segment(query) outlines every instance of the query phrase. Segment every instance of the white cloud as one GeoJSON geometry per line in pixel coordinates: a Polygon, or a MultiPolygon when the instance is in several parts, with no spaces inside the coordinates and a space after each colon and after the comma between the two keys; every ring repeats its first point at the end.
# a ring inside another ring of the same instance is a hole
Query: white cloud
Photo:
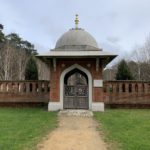
{"type": "Polygon", "coordinates": [[[4,24],[6,33],[12,32],[16,32],[25,39],[30,41],[34,43],[40,52],[45,48],[48,50],[54,47],[57,40],[61,35],[70,28],[74,27],[74,16],[77,12],[79,14],[80,22],[80,27],[84,28],[94,36],[102,48],[107,48],[118,53],[119,55],[123,55],[131,51],[134,45],[144,43],[145,38],[149,35],[150,29],[150,1],[148,0],[92,0],[94,1],[86,0],[60,0],[62,1],[57,0],[53,1],[54,0],[20,0],[0,0],[1,7],[0,12],[0,23],[4,24]]]}

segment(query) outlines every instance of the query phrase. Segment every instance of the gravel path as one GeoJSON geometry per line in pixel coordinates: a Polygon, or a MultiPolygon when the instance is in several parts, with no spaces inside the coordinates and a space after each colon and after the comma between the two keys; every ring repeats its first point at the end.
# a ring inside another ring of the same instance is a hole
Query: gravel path
{"type": "Polygon", "coordinates": [[[52,132],[47,136],[45,140],[38,145],[38,150],[107,150],[106,145],[102,139],[99,133],[100,132],[96,130],[97,126],[97,124],[93,119],[92,117],[79,117],[69,116],[65,116],[61,115],[63,116],[59,116],[59,127],[52,132]]]}

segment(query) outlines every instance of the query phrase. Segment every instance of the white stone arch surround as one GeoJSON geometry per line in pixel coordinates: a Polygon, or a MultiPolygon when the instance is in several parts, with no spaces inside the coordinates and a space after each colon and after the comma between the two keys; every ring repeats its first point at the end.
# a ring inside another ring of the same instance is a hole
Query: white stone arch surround
{"type": "Polygon", "coordinates": [[[64,89],[64,78],[66,74],[74,69],[78,69],[85,73],[87,75],[88,79],[88,84],[89,98],[88,96],[89,100],[88,98],[89,106],[90,111],[92,108],[92,80],[93,82],[91,74],[88,70],[81,66],[77,64],[75,64],[67,68],[61,73],[60,80],[60,106],[62,110],[63,108],[63,101],[64,95],[63,97],[64,91],[63,93],[64,89]]]}

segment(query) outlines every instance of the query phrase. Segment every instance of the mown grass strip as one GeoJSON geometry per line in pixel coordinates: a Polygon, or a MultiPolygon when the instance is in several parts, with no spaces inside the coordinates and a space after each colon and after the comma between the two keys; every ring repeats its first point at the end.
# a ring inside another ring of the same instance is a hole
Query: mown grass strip
{"type": "Polygon", "coordinates": [[[118,147],[118,149],[125,150],[150,150],[150,110],[132,109],[109,109],[104,112],[95,112],[94,115],[96,119],[99,123],[100,125],[100,129],[103,131],[105,140],[109,143],[113,144],[112,145],[110,149],[115,149],[116,150],[116,147],[118,147]],[[114,144],[114,148],[113,147],[114,144]]]}
{"type": "Polygon", "coordinates": [[[0,150],[7,150],[11,149],[12,150],[21,150],[25,149],[30,150],[35,149],[37,144],[42,138],[44,136],[50,132],[52,130],[57,127],[57,112],[49,112],[46,110],[42,108],[0,108],[0,150]]]}

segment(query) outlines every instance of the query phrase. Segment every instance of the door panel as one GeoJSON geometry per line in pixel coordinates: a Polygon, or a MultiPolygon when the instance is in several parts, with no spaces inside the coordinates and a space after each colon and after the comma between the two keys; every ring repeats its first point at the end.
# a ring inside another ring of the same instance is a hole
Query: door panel
{"type": "Polygon", "coordinates": [[[83,85],[85,86],[81,85],[76,85],[78,86],[65,86],[64,89],[65,89],[64,96],[64,108],[71,109],[88,109],[88,86],[86,85],[87,86],[83,85]]]}

